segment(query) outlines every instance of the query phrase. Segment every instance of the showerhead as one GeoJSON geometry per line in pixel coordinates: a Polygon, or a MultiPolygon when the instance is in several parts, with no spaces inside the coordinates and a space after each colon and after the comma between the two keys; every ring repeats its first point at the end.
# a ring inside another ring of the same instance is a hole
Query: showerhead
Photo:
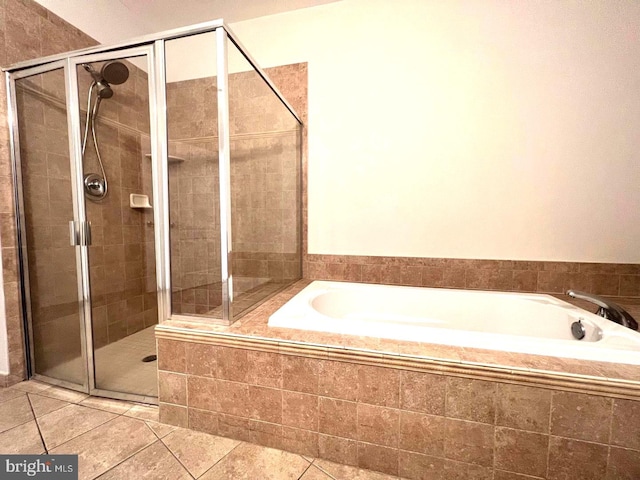
{"type": "Polygon", "coordinates": [[[129,70],[125,64],[119,61],[111,61],[104,64],[101,70],[101,75],[104,80],[110,84],[118,85],[126,82],[129,76],[129,70]]]}
{"type": "Polygon", "coordinates": [[[114,93],[112,89],[106,81],[102,80],[101,81],[95,82],[97,89],[97,94],[99,98],[103,99],[107,99],[112,97],[114,93]]]}

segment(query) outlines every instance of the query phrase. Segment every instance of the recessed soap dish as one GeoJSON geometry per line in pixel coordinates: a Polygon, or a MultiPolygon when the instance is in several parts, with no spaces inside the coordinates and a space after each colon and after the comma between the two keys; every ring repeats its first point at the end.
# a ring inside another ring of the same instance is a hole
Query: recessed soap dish
{"type": "Polygon", "coordinates": [[[149,209],[152,208],[147,195],[137,194],[130,194],[130,207],[133,208],[149,209]]]}
{"type": "MultiPolygon", "coordinates": [[[[174,164],[181,163],[185,161],[185,159],[181,157],[170,155],[168,155],[168,163],[170,164],[174,164]]],[[[152,158],[152,155],[150,154],[145,154],[145,158],[146,157],[150,159],[152,158]]]]}

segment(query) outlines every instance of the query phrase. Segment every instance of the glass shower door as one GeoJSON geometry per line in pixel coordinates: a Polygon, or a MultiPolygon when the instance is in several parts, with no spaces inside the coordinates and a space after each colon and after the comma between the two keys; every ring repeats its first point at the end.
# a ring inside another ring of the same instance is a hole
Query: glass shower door
{"type": "Polygon", "coordinates": [[[64,62],[55,63],[14,74],[15,86],[12,91],[16,108],[13,113],[15,153],[18,194],[19,243],[20,265],[23,272],[26,315],[29,319],[27,327],[30,354],[27,360],[34,377],[79,390],[88,391],[82,303],[79,293],[80,285],[79,253],[70,242],[70,221],[74,220],[73,176],[70,159],[65,86],[64,62]]]}
{"type": "Polygon", "coordinates": [[[127,398],[131,395],[157,397],[157,381],[156,362],[151,357],[156,354],[154,328],[158,321],[155,263],[154,222],[150,119],[150,89],[151,51],[148,46],[124,51],[102,53],[72,59],[78,83],[72,94],[77,93],[77,117],[79,128],[76,134],[76,141],[80,147],[78,162],[82,169],[78,181],[81,185],[85,217],[91,228],[91,243],[86,247],[90,293],[89,297],[91,322],[87,326],[91,393],[127,398]]]}

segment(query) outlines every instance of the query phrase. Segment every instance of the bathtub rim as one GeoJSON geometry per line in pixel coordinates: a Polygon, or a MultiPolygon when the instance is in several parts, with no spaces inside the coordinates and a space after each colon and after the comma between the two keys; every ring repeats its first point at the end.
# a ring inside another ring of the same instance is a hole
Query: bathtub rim
{"type": "MultiPolygon", "coordinates": [[[[182,342],[222,346],[234,348],[353,363],[429,373],[450,375],[474,379],[481,379],[581,393],[596,394],[634,400],[640,399],[640,366],[627,365],[620,375],[614,375],[616,364],[603,365],[599,362],[586,361],[574,363],[567,368],[553,369],[524,365],[510,365],[501,363],[448,358],[438,355],[427,355],[380,350],[344,345],[340,346],[288,338],[278,338],[277,332],[291,336],[291,332],[311,333],[289,329],[275,329],[267,327],[268,317],[312,281],[304,278],[286,288],[229,327],[211,324],[195,323],[176,320],[168,320],[155,327],[157,341],[174,340],[182,342]],[[583,373],[581,364],[588,364],[590,373],[583,373]]],[[[557,358],[522,354],[523,358],[542,364],[557,358]]],[[[472,354],[494,354],[491,350],[473,349],[472,354]]],[[[427,347],[441,347],[433,344],[418,344],[427,347]]],[[[461,351],[470,350],[459,347],[450,347],[461,351]]],[[[409,344],[412,342],[395,342],[401,344],[409,344]]]]}

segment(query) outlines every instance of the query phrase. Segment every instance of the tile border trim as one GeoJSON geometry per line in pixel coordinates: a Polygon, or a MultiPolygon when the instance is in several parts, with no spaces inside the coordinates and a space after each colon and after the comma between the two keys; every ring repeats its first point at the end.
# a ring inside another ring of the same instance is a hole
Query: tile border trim
{"type": "Polygon", "coordinates": [[[304,357],[338,361],[435,374],[529,386],[633,400],[640,400],[640,384],[631,381],[608,379],[589,376],[512,367],[504,367],[476,363],[371,351],[271,339],[244,335],[204,331],[178,327],[165,323],[155,327],[156,340],[168,340],[236,348],[304,357]]]}

